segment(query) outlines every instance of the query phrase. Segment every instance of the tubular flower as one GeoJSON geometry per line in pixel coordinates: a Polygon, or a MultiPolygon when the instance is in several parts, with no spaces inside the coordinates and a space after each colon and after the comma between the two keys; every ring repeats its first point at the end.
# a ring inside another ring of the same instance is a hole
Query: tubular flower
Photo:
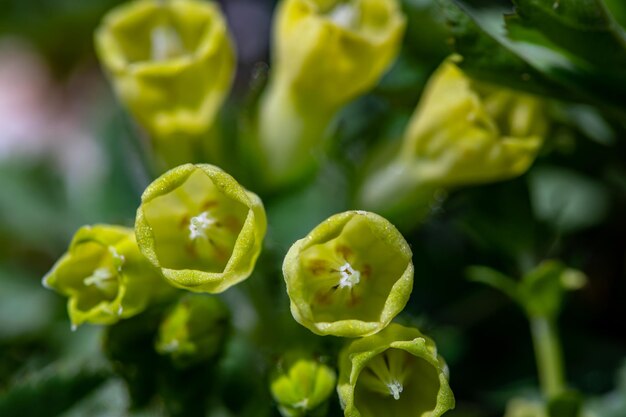
{"type": "Polygon", "coordinates": [[[259,116],[259,130],[261,146],[267,160],[263,171],[269,170],[270,180],[276,183],[287,183],[310,169],[312,149],[321,142],[328,127],[337,111],[351,100],[374,86],[398,54],[405,26],[405,19],[398,0],[284,0],[279,6],[276,15],[273,40],[274,48],[270,85],[262,99],[259,116]]]}
{"type": "Polygon", "coordinates": [[[383,329],[405,306],[412,290],[413,274],[412,253],[407,243],[395,227],[385,219],[373,213],[358,211],[350,211],[332,216],[291,247],[283,263],[283,272],[291,304],[292,315],[298,322],[316,334],[355,337],[373,334],[383,329]]]}
{"type": "Polygon", "coordinates": [[[326,402],[335,387],[336,379],[336,374],[333,369],[309,356],[299,352],[290,352],[283,357],[272,374],[270,386],[273,398],[279,405],[279,412],[285,417],[299,417],[307,415],[325,415],[324,410],[326,402]]]}
{"type": "Polygon", "coordinates": [[[392,324],[378,334],[354,341],[345,347],[340,356],[337,391],[346,417],[368,417],[391,416],[414,417],[438,417],[455,406],[455,400],[448,382],[448,369],[443,359],[438,355],[434,342],[416,329],[392,324]]]}
{"type": "Polygon", "coordinates": [[[206,133],[212,125],[216,115],[230,88],[234,72],[235,57],[231,40],[224,18],[216,3],[193,0],[137,0],[114,9],[106,16],[96,33],[95,41],[98,54],[113,83],[116,93],[139,123],[157,140],[198,136],[206,133]]]}
{"type": "Polygon", "coordinates": [[[140,249],[153,265],[161,269],[164,276],[175,286],[197,292],[219,293],[247,278],[251,273],[260,252],[266,229],[266,217],[262,202],[257,195],[244,189],[236,180],[219,168],[208,164],[186,164],[168,171],[148,186],[142,196],[142,202],[137,212],[135,228],[140,249]]]}
{"type": "Polygon", "coordinates": [[[360,199],[363,206],[374,209],[382,205],[389,207],[404,197],[418,194],[425,189],[436,187],[451,187],[504,180],[520,175],[526,171],[534,160],[543,142],[547,127],[544,105],[539,99],[526,94],[473,81],[458,68],[454,57],[445,61],[431,78],[405,132],[401,151],[393,161],[368,177],[361,191],[360,199]]]}
{"type": "Polygon", "coordinates": [[[230,314],[227,308],[219,298],[212,296],[190,294],[181,299],[167,314],[159,327],[156,349],[161,354],[168,355],[178,364],[185,367],[206,360],[213,358],[221,352],[226,341],[230,325],[230,314]]]}
{"type": "Polygon", "coordinates": [[[68,297],[68,312],[73,328],[85,322],[96,324],[113,324],[122,319],[131,317],[142,312],[153,299],[167,294],[172,288],[163,279],[160,274],[140,253],[132,229],[106,225],[84,226],[76,232],[68,250],[53,267],[43,280],[44,285],[68,297]]]}

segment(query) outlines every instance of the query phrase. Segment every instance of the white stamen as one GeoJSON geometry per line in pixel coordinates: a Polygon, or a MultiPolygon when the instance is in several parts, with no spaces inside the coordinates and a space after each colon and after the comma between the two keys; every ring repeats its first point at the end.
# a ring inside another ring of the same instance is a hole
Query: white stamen
{"type": "Polygon", "coordinates": [[[189,237],[192,241],[200,237],[206,238],[206,230],[212,225],[216,223],[216,219],[210,217],[208,212],[204,212],[199,215],[191,218],[189,225],[189,237]]]}
{"type": "Polygon", "coordinates": [[[349,28],[353,27],[356,22],[357,11],[353,5],[347,4],[339,4],[328,15],[330,20],[337,25],[345,28],[349,28]]]}
{"type": "Polygon", "coordinates": [[[115,276],[114,275],[109,268],[102,267],[104,268],[99,268],[94,271],[91,276],[85,277],[83,281],[86,286],[90,286],[93,285],[100,289],[104,289],[111,284],[106,282],[115,276]]]}
{"type": "Polygon", "coordinates": [[[400,394],[401,394],[403,390],[403,386],[399,381],[395,380],[394,380],[387,384],[390,394],[394,397],[395,401],[400,399],[400,394]]]}
{"type": "Polygon", "coordinates": [[[158,61],[163,61],[180,55],[185,51],[180,37],[173,27],[165,26],[160,26],[153,29],[151,33],[152,55],[153,60],[158,61]]]}
{"type": "Polygon", "coordinates": [[[117,314],[118,316],[122,316],[123,312],[123,306],[120,305],[118,309],[117,314]]]}
{"type": "Polygon", "coordinates": [[[341,277],[339,284],[339,288],[349,287],[350,288],[360,283],[360,272],[355,269],[347,262],[339,268],[339,270],[341,277]]]}
{"type": "Polygon", "coordinates": [[[71,331],[74,332],[77,330],[77,325],[75,324],[71,324],[71,331]]]}

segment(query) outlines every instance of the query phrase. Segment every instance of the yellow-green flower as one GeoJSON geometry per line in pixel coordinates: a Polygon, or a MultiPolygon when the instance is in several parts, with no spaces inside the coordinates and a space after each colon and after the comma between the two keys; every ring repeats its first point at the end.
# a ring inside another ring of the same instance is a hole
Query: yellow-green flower
{"type": "Polygon", "coordinates": [[[157,141],[175,140],[180,147],[182,140],[196,139],[206,134],[212,125],[218,111],[230,88],[234,72],[235,57],[232,43],[225,20],[216,3],[196,0],[136,0],[120,6],[106,15],[95,36],[96,48],[100,59],[112,81],[118,96],[139,123],[157,141]]]}
{"type": "Polygon", "coordinates": [[[455,406],[455,400],[448,382],[448,369],[443,359],[438,355],[434,342],[416,329],[390,324],[387,328],[375,335],[353,341],[340,353],[338,393],[346,417],[370,417],[391,416],[414,417],[438,417],[455,406]]]}
{"type": "Polygon", "coordinates": [[[527,94],[478,82],[467,77],[455,63],[456,57],[445,61],[431,78],[405,132],[402,147],[397,157],[380,169],[368,176],[360,192],[360,202],[364,207],[382,210],[418,197],[421,191],[438,187],[453,187],[504,180],[523,174],[534,160],[543,142],[547,127],[546,108],[541,100],[527,94]]]}
{"type": "Polygon", "coordinates": [[[301,417],[307,415],[325,415],[324,406],[335,388],[336,374],[332,368],[307,354],[300,352],[289,352],[282,358],[271,375],[270,387],[273,398],[278,404],[281,415],[285,417],[301,417]]]}
{"type": "Polygon", "coordinates": [[[167,314],[159,326],[158,337],[156,344],[156,349],[160,354],[168,355],[178,364],[186,367],[202,361],[211,359],[221,352],[226,341],[230,326],[230,312],[221,300],[214,296],[190,294],[181,299],[167,314]]]}
{"type": "Polygon", "coordinates": [[[84,226],[76,232],[68,250],[53,267],[43,280],[43,285],[68,297],[68,313],[74,327],[86,322],[96,324],[113,324],[122,319],[131,317],[142,312],[152,300],[166,294],[173,289],[163,279],[158,271],[139,252],[133,230],[121,227],[104,225],[84,226]]]}
{"type": "Polygon", "coordinates": [[[160,268],[164,276],[175,286],[197,292],[219,293],[247,278],[251,273],[261,249],[266,229],[266,216],[262,202],[257,195],[244,189],[236,180],[219,168],[208,164],[186,164],[168,171],[148,186],[142,196],[142,202],[137,212],[135,228],[140,249],[153,265],[160,268]]]}
{"type": "Polygon", "coordinates": [[[347,103],[374,86],[398,54],[405,26],[405,19],[398,0],[284,0],[279,4],[275,19],[273,41],[274,51],[270,84],[260,103],[259,122],[259,136],[261,149],[266,160],[263,170],[270,185],[277,186],[289,183],[311,169],[312,162],[311,153],[321,142],[329,125],[337,111],[347,103]]]}
{"type": "Polygon", "coordinates": [[[283,262],[283,272],[291,305],[292,316],[301,324],[316,334],[355,337],[373,334],[383,329],[405,306],[412,290],[413,276],[412,252],[404,238],[392,224],[376,214],[362,211],[348,211],[331,217],[319,225],[304,238],[293,244],[283,262]]]}

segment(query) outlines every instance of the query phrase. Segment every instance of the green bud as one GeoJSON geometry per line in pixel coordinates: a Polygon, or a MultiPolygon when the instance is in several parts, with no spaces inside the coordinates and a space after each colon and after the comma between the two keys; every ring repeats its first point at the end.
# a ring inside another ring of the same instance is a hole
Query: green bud
{"type": "Polygon", "coordinates": [[[404,238],[392,224],[377,214],[361,211],[349,211],[332,216],[319,225],[304,238],[294,243],[286,255],[283,265],[283,272],[291,305],[292,315],[298,322],[316,334],[355,337],[373,334],[383,329],[405,306],[412,290],[413,276],[412,252],[404,238]]]}
{"type": "Polygon", "coordinates": [[[139,123],[156,140],[176,139],[178,143],[182,137],[195,137],[205,134],[213,124],[216,115],[230,88],[234,73],[235,59],[232,42],[223,16],[216,3],[196,0],[136,0],[118,7],[106,15],[96,33],[95,42],[99,57],[112,81],[118,96],[139,123]]]}
{"type": "Polygon", "coordinates": [[[297,417],[306,415],[311,412],[321,410],[334,389],[336,381],[336,375],[333,369],[305,354],[298,352],[290,352],[281,359],[277,367],[270,376],[270,387],[273,398],[279,405],[279,410],[284,417],[297,417]]]}
{"type": "Polygon", "coordinates": [[[432,76],[425,89],[423,96],[406,129],[401,150],[396,158],[379,170],[368,176],[362,188],[359,198],[362,205],[370,209],[386,208],[405,203],[407,199],[440,187],[452,187],[505,180],[520,175],[526,171],[534,160],[543,142],[547,127],[544,104],[538,99],[529,95],[504,88],[483,84],[468,78],[455,63],[457,57],[452,57],[444,62],[432,76]]]}
{"type": "Polygon", "coordinates": [[[294,180],[310,169],[313,162],[311,151],[324,137],[326,131],[335,114],[345,105],[374,86],[396,57],[399,50],[405,26],[405,19],[398,0],[284,0],[279,4],[276,14],[273,39],[274,51],[270,84],[262,99],[259,116],[259,133],[261,147],[267,162],[263,172],[272,185],[281,185],[294,180]]]}
{"type": "Polygon", "coordinates": [[[159,272],[151,266],[139,251],[133,230],[121,227],[104,225],[84,226],[76,232],[68,250],[53,267],[43,280],[43,285],[68,297],[68,311],[73,328],[85,322],[96,324],[113,324],[122,319],[129,318],[142,312],[152,300],[162,296],[173,290],[162,278],[159,272]]]}
{"type": "Polygon", "coordinates": [[[244,280],[251,274],[261,249],[266,229],[266,214],[262,203],[257,195],[244,189],[236,180],[219,168],[208,164],[186,164],[168,171],[147,187],[142,196],[142,202],[137,212],[135,229],[140,250],[154,266],[160,268],[164,276],[175,286],[197,292],[219,293],[244,280]]]}
{"type": "Polygon", "coordinates": [[[178,365],[187,366],[213,358],[221,352],[225,343],[230,326],[230,312],[221,300],[215,296],[195,295],[190,294],[182,298],[167,314],[159,326],[158,337],[156,344],[156,350],[163,355],[169,355],[178,365]]]}
{"type": "Polygon", "coordinates": [[[346,417],[368,417],[391,416],[416,417],[438,417],[455,406],[455,400],[448,382],[448,369],[443,359],[437,355],[437,350],[433,341],[414,328],[403,327],[397,324],[390,324],[387,328],[375,335],[353,341],[343,349],[340,355],[339,370],[338,393],[346,417]]]}

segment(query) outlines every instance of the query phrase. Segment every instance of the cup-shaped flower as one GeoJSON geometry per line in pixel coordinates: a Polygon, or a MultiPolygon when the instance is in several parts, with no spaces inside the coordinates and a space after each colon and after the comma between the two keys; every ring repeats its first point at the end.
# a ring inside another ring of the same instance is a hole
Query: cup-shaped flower
{"type": "Polygon", "coordinates": [[[173,291],[160,274],[141,254],[138,248],[133,230],[128,228],[106,225],[84,226],[77,231],[67,251],[57,262],[43,280],[43,285],[68,297],[68,312],[73,328],[85,322],[95,324],[112,324],[140,313],[148,306],[150,302],[173,291]]]}
{"type": "Polygon", "coordinates": [[[527,94],[475,81],[466,76],[455,63],[456,56],[445,61],[431,78],[405,132],[401,150],[395,158],[368,176],[360,192],[360,204],[369,209],[377,209],[382,206],[390,207],[401,203],[413,194],[418,197],[426,189],[440,187],[445,188],[504,180],[517,176],[525,172],[534,160],[543,142],[548,123],[544,104],[541,100],[527,94]]]}
{"type": "Polygon", "coordinates": [[[429,82],[422,99],[408,127],[402,153],[405,158],[410,158],[421,165],[422,176],[439,184],[452,186],[501,180],[517,176],[525,172],[533,161],[543,141],[547,125],[545,108],[541,100],[527,94],[478,82],[467,77],[455,63],[453,59],[449,59],[438,69],[429,82]]]}
{"type": "Polygon", "coordinates": [[[273,59],[274,83],[287,84],[302,101],[312,101],[323,107],[337,108],[375,85],[397,55],[405,27],[405,19],[398,0],[284,0],[277,11],[273,40],[275,48],[273,59]]]}
{"type": "Polygon", "coordinates": [[[274,23],[272,69],[269,87],[262,97],[259,113],[259,139],[265,163],[262,170],[271,186],[279,186],[292,182],[310,169],[313,162],[311,152],[320,144],[334,116],[340,108],[375,85],[398,54],[405,26],[405,19],[398,0],[283,0],[278,6],[274,23]]]}
{"type": "Polygon", "coordinates": [[[332,368],[306,353],[294,351],[286,354],[282,357],[277,366],[270,376],[270,387],[273,398],[277,402],[281,415],[285,417],[301,417],[307,415],[325,415],[324,406],[335,388],[336,380],[336,373],[332,368]]]}
{"type": "Polygon", "coordinates": [[[235,179],[216,166],[205,164],[186,164],[168,171],[147,187],[142,196],[142,202],[137,212],[135,229],[140,250],[163,274],[175,286],[197,292],[219,293],[247,278],[251,273],[260,252],[267,225],[263,204],[257,195],[244,189],[235,179]]]}
{"type": "Polygon", "coordinates": [[[107,14],[96,33],[95,40],[98,55],[110,78],[120,99],[128,108],[134,117],[155,140],[202,135],[208,131],[231,85],[234,72],[235,57],[231,40],[224,18],[216,3],[196,0],[136,0],[118,7],[107,14]]]}
{"type": "Polygon", "coordinates": [[[455,406],[455,400],[448,381],[448,369],[444,361],[438,354],[434,342],[416,329],[390,324],[387,328],[375,335],[353,341],[343,349],[340,355],[339,369],[338,394],[346,417],[370,417],[391,416],[414,417],[438,417],[455,406]]]}
{"type": "Polygon", "coordinates": [[[222,301],[215,296],[195,294],[189,294],[181,299],[165,316],[159,327],[156,349],[159,353],[170,356],[174,362],[180,366],[185,367],[214,358],[221,353],[226,342],[230,326],[230,312],[222,301]]]}
{"type": "Polygon", "coordinates": [[[355,337],[370,335],[383,329],[405,306],[412,290],[413,278],[412,252],[400,232],[389,222],[377,214],[361,211],[349,211],[332,216],[320,224],[304,238],[295,242],[288,252],[283,264],[283,272],[291,305],[292,315],[298,322],[316,334],[355,337]]]}

